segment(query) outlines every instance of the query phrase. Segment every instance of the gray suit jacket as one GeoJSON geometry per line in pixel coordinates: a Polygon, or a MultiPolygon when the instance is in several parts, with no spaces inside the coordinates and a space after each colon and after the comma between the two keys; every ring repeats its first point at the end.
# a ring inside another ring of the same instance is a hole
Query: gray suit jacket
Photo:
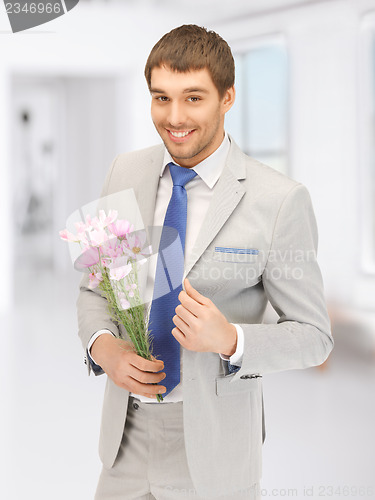
{"type": "MultiPolygon", "coordinates": [[[[321,364],[328,356],[333,346],[320,271],[316,260],[317,228],[309,194],[304,186],[244,154],[230,137],[231,145],[226,165],[215,187],[211,203],[185,271],[193,287],[212,300],[230,322],[240,324],[244,331],[245,342],[242,367],[237,373],[228,374],[228,364],[215,353],[183,350],[183,404],[186,453],[193,482],[200,495],[221,495],[249,487],[261,478],[261,452],[264,435],[262,384],[261,375],[282,370],[299,369],[321,364]],[[280,316],[277,324],[261,324],[268,300],[280,316]]],[[[157,188],[164,149],[162,144],[147,149],[117,156],[106,178],[103,196],[133,187],[146,226],[152,226],[157,188]]],[[[103,466],[112,467],[119,449],[125,423],[129,393],[107,380],[104,398],[99,450],[103,466]]],[[[105,301],[97,291],[89,290],[85,276],[82,281],[78,301],[79,334],[85,350],[92,333],[106,327],[118,336],[119,329],[109,318],[105,301]]]]}

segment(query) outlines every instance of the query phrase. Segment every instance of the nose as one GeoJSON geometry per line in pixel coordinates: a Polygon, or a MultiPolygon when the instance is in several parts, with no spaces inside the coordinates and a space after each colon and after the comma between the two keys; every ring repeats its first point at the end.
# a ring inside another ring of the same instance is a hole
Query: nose
{"type": "Polygon", "coordinates": [[[176,101],[172,102],[169,108],[169,112],[168,119],[169,122],[172,127],[177,128],[186,123],[186,113],[182,104],[176,101]]]}

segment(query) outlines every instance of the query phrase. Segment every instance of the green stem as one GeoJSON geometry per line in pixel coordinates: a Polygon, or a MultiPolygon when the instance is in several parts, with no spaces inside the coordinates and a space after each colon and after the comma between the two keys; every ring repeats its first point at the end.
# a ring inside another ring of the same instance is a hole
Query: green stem
{"type": "MultiPolygon", "coordinates": [[[[130,308],[124,310],[119,308],[114,288],[109,277],[108,269],[101,265],[101,269],[103,280],[99,285],[107,300],[111,317],[118,323],[123,325],[138,355],[148,360],[152,359],[150,336],[148,328],[148,319],[146,315],[145,307],[142,303],[138,286],[137,287],[133,297],[130,297],[122,280],[120,283],[121,292],[125,293],[126,298],[131,305],[130,308]]],[[[129,277],[129,284],[134,283],[138,285],[137,281],[138,277],[136,263],[132,263],[133,272],[133,276],[129,277]]],[[[163,401],[163,396],[157,393],[156,398],[158,402],[163,401]]]]}

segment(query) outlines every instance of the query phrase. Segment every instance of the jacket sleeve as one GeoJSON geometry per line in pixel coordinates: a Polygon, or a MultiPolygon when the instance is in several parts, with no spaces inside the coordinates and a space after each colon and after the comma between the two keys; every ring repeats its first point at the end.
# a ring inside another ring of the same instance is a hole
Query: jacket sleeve
{"type": "Polygon", "coordinates": [[[321,273],[316,259],[318,238],[316,222],[309,194],[304,185],[298,184],[288,192],[280,206],[274,228],[271,245],[262,277],[263,286],[268,299],[279,316],[277,324],[240,324],[244,332],[244,351],[241,369],[234,375],[233,380],[253,375],[293,369],[300,369],[318,365],[325,361],[333,347],[333,342],[325,300],[321,273]]]}

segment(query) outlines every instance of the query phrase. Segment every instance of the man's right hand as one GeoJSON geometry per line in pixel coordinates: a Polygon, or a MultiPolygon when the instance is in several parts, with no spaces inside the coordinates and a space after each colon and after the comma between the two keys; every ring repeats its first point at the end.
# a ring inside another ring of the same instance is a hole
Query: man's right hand
{"type": "Polygon", "coordinates": [[[163,372],[159,373],[164,367],[163,361],[154,359],[150,361],[143,358],[136,353],[130,342],[115,337],[109,334],[102,334],[93,343],[90,350],[93,358],[116,385],[133,393],[155,399],[157,394],[162,394],[167,391],[165,386],[157,385],[151,385],[160,383],[167,375],[163,372]]]}

